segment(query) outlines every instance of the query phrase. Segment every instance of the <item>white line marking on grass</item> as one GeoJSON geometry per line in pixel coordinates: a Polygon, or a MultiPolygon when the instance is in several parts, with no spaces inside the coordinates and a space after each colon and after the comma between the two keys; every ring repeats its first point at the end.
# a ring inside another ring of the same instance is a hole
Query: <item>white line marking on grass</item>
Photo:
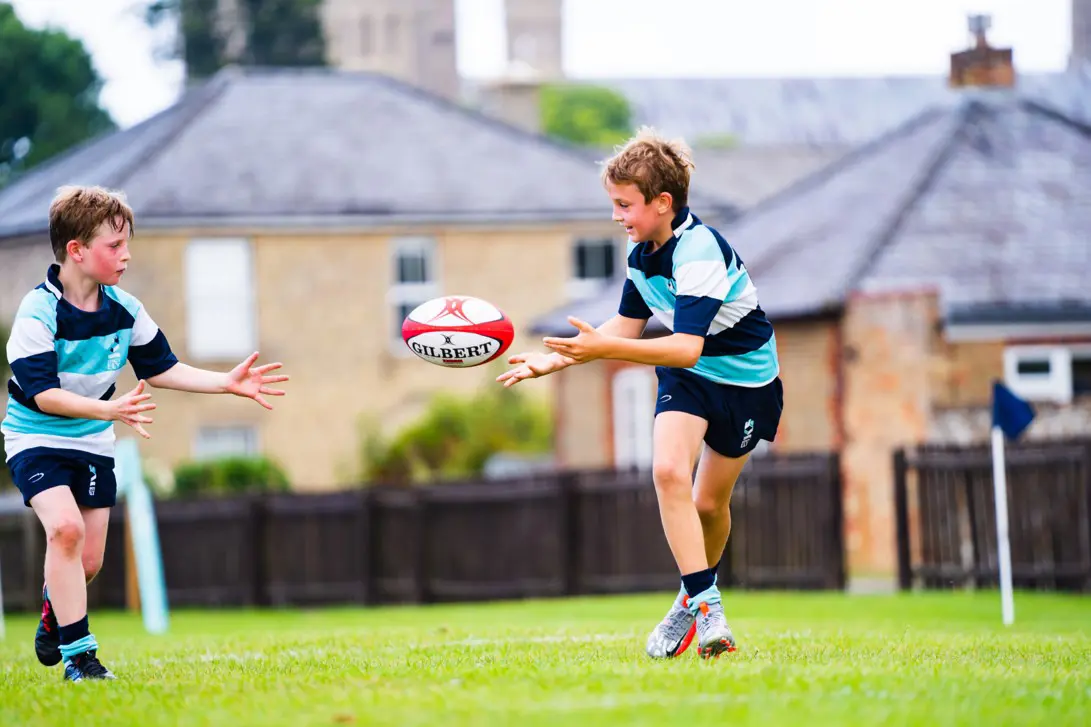
{"type": "MultiPolygon", "coordinates": [[[[349,648],[342,650],[332,650],[326,647],[303,647],[262,651],[249,651],[237,653],[225,653],[209,652],[136,660],[121,660],[109,662],[121,666],[146,665],[160,667],[197,661],[203,663],[231,663],[244,664],[271,659],[282,660],[307,660],[338,656],[350,652],[349,648]]],[[[619,634],[553,635],[495,638],[484,638],[472,637],[455,640],[442,640],[419,642],[401,645],[389,644],[368,650],[368,653],[387,653],[411,650],[434,650],[446,647],[486,647],[528,644],[554,644],[610,643],[634,639],[638,634],[619,634]]]]}

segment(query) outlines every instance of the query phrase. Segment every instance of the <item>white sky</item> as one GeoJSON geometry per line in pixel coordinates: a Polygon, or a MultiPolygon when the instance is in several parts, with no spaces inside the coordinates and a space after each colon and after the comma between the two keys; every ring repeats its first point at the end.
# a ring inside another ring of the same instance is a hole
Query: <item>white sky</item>
{"type": "MultiPolygon", "coordinates": [[[[981,11],[993,15],[992,43],[1015,48],[1016,65],[1023,71],[1063,70],[1070,48],[1070,0],[669,0],[565,0],[565,71],[572,77],[859,76],[947,73],[948,54],[967,45],[966,14],[981,11]]],[[[129,126],[173,103],[183,77],[178,63],[155,61],[152,51],[157,41],[143,24],[139,0],[10,0],[21,20],[32,26],[55,25],[84,41],[107,83],[101,100],[122,126],[129,126]]],[[[459,70],[466,77],[496,76],[504,66],[503,0],[456,0],[459,70]]]]}

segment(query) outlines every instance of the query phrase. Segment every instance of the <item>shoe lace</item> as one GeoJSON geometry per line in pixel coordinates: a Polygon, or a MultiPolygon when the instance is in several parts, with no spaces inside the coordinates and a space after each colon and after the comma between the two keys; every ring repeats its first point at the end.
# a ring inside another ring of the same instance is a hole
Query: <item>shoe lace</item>
{"type": "Polygon", "coordinates": [[[698,625],[701,630],[705,631],[714,626],[720,626],[727,627],[726,617],[722,607],[711,607],[701,602],[698,617],[698,625]]]}
{"type": "Polygon", "coordinates": [[[78,663],[79,668],[84,675],[94,677],[99,677],[109,674],[108,670],[101,664],[97,658],[95,650],[86,653],[78,663]]]}
{"type": "Polygon", "coordinates": [[[673,640],[681,639],[686,633],[691,625],[692,619],[688,609],[688,596],[682,598],[681,602],[676,602],[672,608],[666,615],[661,623],[663,632],[666,637],[673,640]]]}

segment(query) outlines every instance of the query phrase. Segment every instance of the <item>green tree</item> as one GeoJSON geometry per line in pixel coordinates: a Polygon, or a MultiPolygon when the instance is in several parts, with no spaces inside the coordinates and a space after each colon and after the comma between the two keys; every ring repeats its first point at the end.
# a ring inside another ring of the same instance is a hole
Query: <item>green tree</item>
{"type": "Polygon", "coordinates": [[[145,11],[145,20],[153,28],[169,23],[178,29],[174,39],[164,53],[167,57],[180,59],[185,63],[187,77],[194,79],[207,78],[223,67],[235,63],[252,66],[321,66],[325,64],[325,43],[319,16],[321,0],[235,0],[239,16],[234,20],[218,20],[222,0],[150,0],[145,11]],[[231,42],[233,32],[241,32],[241,42],[236,45],[231,42]]]}
{"type": "Polygon", "coordinates": [[[479,476],[490,458],[498,453],[543,454],[550,450],[552,442],[552,424],[548,408],[517,391],[500,387],[489,387],[472,397],[458,397],[446,394],[435,397],[422,417],[390,438],[383,438],[372,426],[363,440],[362,459],[365,481],[407,484],[479,476]]]}
{"type": "Polygon", "coordinates": [[[17,173],[44,161],[91,137],[117,128],[109,115],[98,103],[102,83],[83,44],[58,30],[36,30],[28,28],[22,23],[9,3],[0,1],[0,187],[17,173]]]}
{"type": "Polygon", "coordinates": [[[544,86],[541,90],[541,125],[547,135],[578,145],[611,146],[625,141],[632,133],[632,113],[627,98],[610,88],[579,84],[555,84],[544,86]]]}

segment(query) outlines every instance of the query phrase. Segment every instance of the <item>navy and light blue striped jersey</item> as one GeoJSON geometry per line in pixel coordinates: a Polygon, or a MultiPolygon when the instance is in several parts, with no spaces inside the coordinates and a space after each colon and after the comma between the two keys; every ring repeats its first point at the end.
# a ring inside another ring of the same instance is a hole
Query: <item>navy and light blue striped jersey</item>
{"type": "Polygon", "coordinates": [[[115,382],[126,361],[131,362],[137,376],[144,380],[167,370],[178,362],[165,338],[138,299],[114,286],[101,286],[100,307],[94,312],[82,311],[65,300],[58,276],[59,266],[54,264],[48,269],[46,280],[25,296],[15,317],[6,351],[13,375],[8,384],[9,395],[5,419],[0,425],[3,432],[7,460],[26,450],[39,447],[73,450],[112,457],[114,444],[113,422],[60,417],[41,412],[33,397],[52,388],[59,388],[88,398],[110,400],[116,388],[115,382]]]}
{"type": "Polygon", "coordinates": [[[703,336],[705,341],[702,353],[696,365],[688,370],[715,382],[746,387],[760,387],[774,380],[780,373],[773,328],[758,303],[757,291],[741,259],[716,230],[705,225],[686,208],[675,216],[673,237],[657,249],[652,249],[651,243],[629,241],[627,249],[628,265],[619,314],[630,318],[647,319],[654,316],[672,332],[703,336]]]}

